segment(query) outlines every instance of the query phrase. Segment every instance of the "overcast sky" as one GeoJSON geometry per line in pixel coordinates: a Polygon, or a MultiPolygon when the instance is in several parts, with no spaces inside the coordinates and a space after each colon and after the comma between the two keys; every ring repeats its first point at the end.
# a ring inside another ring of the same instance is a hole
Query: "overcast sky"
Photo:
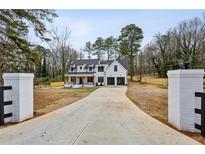
{"type": "Polygon", "coordinates": [[[70,43],[74,48],[78,49],[82,48],[87,41],[94,42],[97,37],[101,37],[105,38],[111,36],[117,37],[120,33],[121,29],[125,26],[129,24],[135,24],[141,28],[142,28],[144,34],[144,38],[142,44],[142,46],[149,42],[157,32],[165,33],[168,29],[173,27],[177,25],[181,21],[195,17],[202,17],[205,12],[205,10],[56,10],[59,17],[55,19],[53,23],[47,25],[48,29],[52,29],[58,26],[59,32],[60,31],[67,27],[71,30],[70,43]]]}

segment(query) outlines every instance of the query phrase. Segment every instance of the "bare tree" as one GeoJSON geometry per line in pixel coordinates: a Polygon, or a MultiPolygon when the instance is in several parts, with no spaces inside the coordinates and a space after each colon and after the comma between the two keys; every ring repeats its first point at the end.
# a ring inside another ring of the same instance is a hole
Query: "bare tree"
{"type": "Polygon", "coordinates": [[[50,47],[51,47],[53,52],[56,53],[53,55],[59,55],[56,57],[60,57],[61,69],[62,82],[63,80],[64,82],[64,77],[66,65],[66,61],[69,60],[67,56],[69,56],[69,53],[68,55],[70,48],[69,39],[71,32],[67,27],[60,33],[59,34],[57,27],[56,29],[52,31],[53,39],[54,40],[50,43],[50,47]]]}
{"type": "Polygon", "coordinates": [[[205,66],[205,16],[203,20],[197,17],[196,17],[189,20],[187,20],[182,22],[175,27],[176,28],[171,29],[166,33],[164,35],[160,34],[155,35],[152,45],[147,45],[144,49],[144,55],[145,57],[150,56],[152,57],[152,65],[153,63],[155,69],[160,77],[166,77],[167,70],[175,69],[179,68],[179,66],[178,62],[183,59],[185,66],[185,68],[204,68],[205,66]],[[149,54],[145,56],[145,53],[149,54]]]}
{"type": "Polygon", "coordinates": [[[181,50],[180,50],[183,56],[184,56],[184,60],[190,64],[189,67],[193,69],[198,62],[198,53],[202,47],[205,39],[205,22],[204,22],[199,18],[195,17],[197,18],[194,18],[189,21],[184,21],[181,23],[179,25],[175,30],[176,38],[179,46],[181,50]]]}

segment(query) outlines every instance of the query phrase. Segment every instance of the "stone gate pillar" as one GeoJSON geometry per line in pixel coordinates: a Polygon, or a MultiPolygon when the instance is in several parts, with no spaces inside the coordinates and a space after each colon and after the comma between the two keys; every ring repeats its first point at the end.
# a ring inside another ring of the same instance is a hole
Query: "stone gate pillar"
{"type": "Polygon", "coordinates": [[[12,90],[5,91],[4,99],[5,101],[12,100],[12,105],[5,108],[5,112],[12,112],[12,117],[8,119],[7,118],[7,122],[11,121],[12,122],[20,122],[29,118],[33,117],[33,82],[34,74],[30,73],[4,73],[3,76],[4,82],[4,86],[12,86],[12,90]]]}
{"type": "Polygon", "coordinates": [[[198,132],[198,131],[193,124],[198,123],[200,124],[200,115],[196,114],[195,113],[195,108],[200,108],[200,98],[196,98],[195,96],[195,92],[203,92],[203,82],[204,70],[202,69],[189,69],[187,70],[178,70],[168,71],[167,76],[168,74],[168,122],[180,130],[182,130],[194,132],[198,132]]]}

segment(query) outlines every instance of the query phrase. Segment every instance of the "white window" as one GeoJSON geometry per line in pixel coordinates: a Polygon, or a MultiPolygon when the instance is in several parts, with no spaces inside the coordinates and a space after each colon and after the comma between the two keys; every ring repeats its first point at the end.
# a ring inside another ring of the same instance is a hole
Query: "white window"
{"type": "Polygon", "coordinates": [[[104,66],[98,66],[98,72],[104,72],[104,66]]]}
{"type": "Polygon", "coordinates": [[[117,65],[114,65],[114,71],[117,72],[117,65]]]}
{"type": "Polygon", "coordinates": [[[104,82],[104,77],[98,77],[98,82],[101,82],[99,83],[104,82]]]}
{"type": "Polygon", "coordinates": [[[93,82],[93,77],[87,77],[87,82],[93,82]]]}

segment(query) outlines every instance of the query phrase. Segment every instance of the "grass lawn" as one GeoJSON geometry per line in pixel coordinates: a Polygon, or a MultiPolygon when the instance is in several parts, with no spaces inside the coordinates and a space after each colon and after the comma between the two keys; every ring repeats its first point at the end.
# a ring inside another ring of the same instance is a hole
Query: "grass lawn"
{"type": "MultiPolygon", "coordinates": [[[[129,82],[128,86],[127,95],[135,104],[145,112],[151,116],[162,122],[167,125],[175,129],[175,128],[168,123],[168,91],[166,87],[159,86],[147,84],[141,84],[138,82],[129,82]]],[[[204,138],[199,134],[201,133],[195,133],[180,131],[181,132],[188,136],[189,136],[198,141],[204,144],[205,144],[205,138],[204,138]]]]}
{"type": "Polygon", "coordinates": [[[92,92],[98,88],[95,87],[93,88],[84,88],[74,89],[56,88],[35,88],[34,93],[34,114],[35,116],[39,116],[47,113],[60,108],[64,106],[68,105],[90,94],[92,92]]]}

